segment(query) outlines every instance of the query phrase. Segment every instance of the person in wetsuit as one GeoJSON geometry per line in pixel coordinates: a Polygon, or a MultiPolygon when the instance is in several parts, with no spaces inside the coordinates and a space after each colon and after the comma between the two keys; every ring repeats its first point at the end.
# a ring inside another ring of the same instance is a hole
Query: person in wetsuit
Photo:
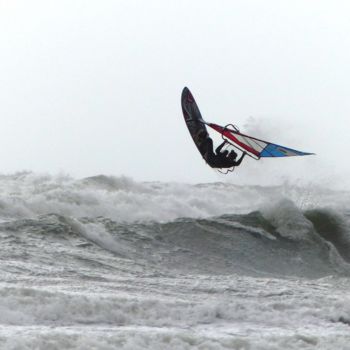
{"type": "Polygon", "coordinates": [[[238,160],[236,160],[237,156],[236,152],[232,150],[230,152],[226,150],[222,151],[222,149],[227,142],[226,140],[216,148],[214,153],[213,146],[213,142],[211,138],[206,134],[201,141],[200,150],[204,158],[210,167],[215,168],[229,168],[240,165],[243,159],[246,154],[244,151],[242,155],[238,160]]]}
{"type": "Polygon", "coordinates": [[[216,168],[222,168],[229,164],[228,157],[229,153],[228,150],[222,150],[225,144],[225,142],[224,142],[217,147],[214,153],[214,147],[213,142],[211,138],[210,138],[206,141],[207,143],[207,151],[205,155],[205,157],[209,165],[216,168]]]}

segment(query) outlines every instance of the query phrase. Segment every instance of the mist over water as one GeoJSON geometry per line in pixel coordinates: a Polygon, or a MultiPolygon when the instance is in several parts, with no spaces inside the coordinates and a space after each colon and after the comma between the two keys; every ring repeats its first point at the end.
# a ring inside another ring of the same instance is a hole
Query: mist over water
{"type": "Polygon", "coordinates": [[[26,172],[0,176],[0,235],[2,243],[0,297],[0,345],[5,349],[60,348],[84,349],[94,347],[105,349],[259,349],[283,348],[328,349],[335,345],[344,349],[349,340],[350,306],[348,294],[350,266],[349,193],[326,189],[318,186],[306,187],[287,184],[276,186],[240,186],[226,183],[192,184],[157,182],[139,182],[127,177],[114,177],[103,175],[80,179],[62,175],[54,176],[26,172]]]}

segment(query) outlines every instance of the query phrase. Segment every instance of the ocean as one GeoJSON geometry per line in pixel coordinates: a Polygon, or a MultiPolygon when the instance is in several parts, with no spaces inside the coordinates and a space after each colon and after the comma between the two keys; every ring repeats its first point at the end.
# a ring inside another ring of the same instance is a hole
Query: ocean
{"type": "Polygon", "coordinates": [[[127,177],[98,176],[78,179],[65,175],[45,175],[27,172],[0,176],[0,233],[1,243],[0,266],[0,349],[73,349],[134,349],[199,349],[203,350],[236,349],[244,350],[297,349],[350,349],[350,193],[319,187],[286,183],[276,186],[240,186],[228,183],[190,184],[159,182],[139,182],[127,177]]]}

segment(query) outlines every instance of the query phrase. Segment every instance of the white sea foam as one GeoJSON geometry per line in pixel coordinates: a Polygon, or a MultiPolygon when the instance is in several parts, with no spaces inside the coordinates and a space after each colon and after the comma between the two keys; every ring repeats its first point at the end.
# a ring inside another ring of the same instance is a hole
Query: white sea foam
{"type": "Polygon", "coordinates": [[[178,284],[186,294],[176,296],[169,291],[177,291],[177,286],[172,280],[159,278],[146,280],[137,286],[141,290],[128,291],[128,281],[121,285],[121,280],[117,281],[118,288],[113,292],[96,293],[92,289],[86,294],[84,287],[73,282],[72,287],[67,286],[63,289],[52,287],[51,291],[45,288],[0,286],[0,324],[21,326],[36,325],[50,326],[54,324],[58,326],[83,325],[87,324],[125,326],[180,327],[197,327],[209,324],[220,326],[234,325],[239,328],[246,323],[273,327],[292,327],[296,325],[316,326],[327,323],[342,322],[350,322],[350,297],[343,297],[344,285],[341,290],[336,291],[336,286],[322,281],[312,282],[297,280],[259,279],[233,276],[222,278],[202,278],[201,282],[192,285],[193,281],[189,278],[178,280],[178,284]],[[150,289],[142,295],[138,293],[146,286],[150,289]],[[157,282],[160,288],[153,286],[146,282],[157,282]],[[74,285],[76,292],[70,291],[74,285]],[[226,293],[221,289],[226,285],[226,293]],[[198,297],[204,293],[206,298],[198,297]],[[247,287],[247,294],[242,293],[247,287]],[[161,286],[164,282],[163,292],[161,286]],[[317,290],[317,296],[313,295],[317,290]]]}
{"type": "Polygon", "coordinates": [[[2,336],[0,344],[4,349],[13,350],[49,349],[56,350],[66,349],[79,350],[99,349],[106,350],[142,350],[146,349],[153,350],[225,350],[229,349],[238,350],[272,350],[289,349],[293,350],[306,349],[334,350],[335,346],[339,349],[347,349],[349,339],[345,329],[341,331],[329,330],[320,337],[319,333],[320,329],[300,329],[298,335],[287,331],[282,332],[277,336],[268,332],[253,332],[249,337],[239,334],[235,337],[224,334],[220,336],[211,334],[207,329],[200,332],[167,329],[159,330],[152,328],[129,328],[122,330],[103,328],[97,331],[91,328],[67,330],[58,328],[54,330],[45,329],[26,331],[21,330],[11,333],[11,336],[2,336]]]}
{"type": "Polygon", "coordinates": [[[291,200],[285,199],[279,201],[275,203],[271,203],[263,208],[262,212],[265,218],[274,226],[275,226],[276,230],[281,236],[296,240],[311,239],[314,231],[312,223],[307,219],[305,217],[300,209],[296,207],[294,203],[291,200]]]}
{"type": "MultiPolygon", "coordinates": [[[[323,205],[334,205],[334,197],[342,197],[337,193],[328,193],[320,189],[314,190],[314,195],[310,196],[310,189],[305,195],[305,190],[289,186],[263,188],[265,187],[238,186],[227,184],[192,185],[173,183],[138,183],[129,178],[100,176],[77,181],[67,176],[59,176],[41,175],[30,173],[22,173],[0,177],[0,190],[2,194],[0,205],[0,218],[13,218],[34,217],[38,215],[51,213],[78,218],[103,216],[118,221],[130,222],[143,220],[166,221],[173,220],[180,217],[207,217],[233,213],[244,213],[263,208],[269,203],[275,203],[284,198],[288,198],[304,209],[318,203],[321,197],[323,205]]],[[[345,193],[343,197],[349,198],[345,193]]]]}
{"type": "Polygon", "coordinates": [[[330,344],[341,349],[349,341],[348,326],[344,323],[350,319],[350,299],[342,297],[342,290],[336,291],[335,286],[321,281],[311,282],[294,280],[286,281],[272,279],[232,278],[202,279],[200,285],[189,285],[190,278],[183,282],[188,294],[186,300],[179,294],[178,296],[161,293],[155,298],[139,292],[138,297],[127,295],[127,289],[102,294],[84,292],[82,286],[80,292],[59,291],[58,289],[50,291],[36,288],[0,287],[0,345],[7,349],[25,348],[45,348],[50,345],[53,349],[67,347],[75,349],[109,348],[116,347],[124,349],[204,349],[266,349],[283,347],[287,349],[307,348],[330,349],[330,344]],[[198,297],[204,293],[205,286],[210,287],[212,294],[206,294],[208,299],[198,297]],[[230,288],[224,293],[220,290],[223,285],[230,288]],[[241,294],[246,287],[247,294],[241,294]],[[218,282],[217,295],[215,281],[218,282]]]}

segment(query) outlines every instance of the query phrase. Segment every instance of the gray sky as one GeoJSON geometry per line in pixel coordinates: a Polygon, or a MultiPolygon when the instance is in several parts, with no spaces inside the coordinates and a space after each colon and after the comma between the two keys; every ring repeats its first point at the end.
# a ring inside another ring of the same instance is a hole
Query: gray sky
{"type": "Polygon", "coordinates": [[[350,5],[349,1],[293,0],[170,1],[162,0],[135,1],[47,0],[0,0],[0,103],[1,133],[0,144],[1,174],[27,169],[39,172],[63,172],[78,177],[100,174],[130,176],[138,180],[182,181],[189,182],[221,181],[261,183],[275,183],[285,179],[299,179],[329,183],[348,175],[349,167],[346,155],[349,149],[350,75],[350,5]],[[183,120],[180,104],[180,93],[185,85],[191,89],[205,119],[221,124],[233,123],[261,138],[301,150],[317,152],[317,157],[259,161],[247,160],[235,174],[224,177],[207,167],[193,144],[183,120]]]}

